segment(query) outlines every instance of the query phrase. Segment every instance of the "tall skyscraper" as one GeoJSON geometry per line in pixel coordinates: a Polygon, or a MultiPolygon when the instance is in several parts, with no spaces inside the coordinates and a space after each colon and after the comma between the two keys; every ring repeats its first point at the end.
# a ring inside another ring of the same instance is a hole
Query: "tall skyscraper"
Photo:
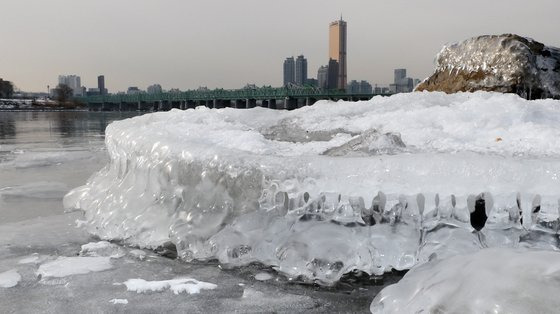
{"type": "Polygon", "coordinates": [[[329,32],[329,58],[337,61],[339,66],[337,84],[337,89],[345,89],[347,82],[347,23],[343,21],[341,16],[341,19],[330,23],[329,32]]]}
{"type": "Polygon", "coordinates": [[[307,70],[307,60],[303,55],[299,55],[301,56],[298,56],[295,62],[295,84],[301,86],[305,85],[307,82],[308,75],[307,70]]]}
{"type": "Polygon", "coordinates": [[[287,86],[291,84],[295,84],[295,61],[293,57],[289,57],[284,61],[283,70],[284,86],[287,86]]]}
{"type": "Polygon", "coordinates": [[[322,66],[320,67],[319,67],[317,75],[318,85],[319,88],[325,89],[327,88],[328,78],[328,66],[322,66]]]}
{"type": "Polygon", "coordinates": [[[105,95],[106,93],[105,84],[105,80],[104,75],[99,75],[97,79],[98,79],[98,87],[100,95],[105,95]]]}

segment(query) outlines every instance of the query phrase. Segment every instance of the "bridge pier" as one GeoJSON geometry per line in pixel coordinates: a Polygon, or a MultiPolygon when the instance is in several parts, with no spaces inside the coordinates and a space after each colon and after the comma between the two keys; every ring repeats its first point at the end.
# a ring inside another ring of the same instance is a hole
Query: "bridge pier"
{"type": "Polygon", "coordinates": [[[234,100],[235,104],[235,108],[238,109],[245,108],[246,104],[245,105],[245,101],[239,99],[235,99],[237,100],[234,100]]]}
{"type": "Polygon", "coordinates": [[[254,99],[246,99],[246,108],[252,108],[256,107],[256,100],[254,99]]]}
{"type": "Polygon", "coordinates": [[[289,97],[286,97],[284,100],[284,109],[289,110],[293,110],[297,108],[298,104],[297,99],[289,97]]]}
{"type": "Polygon", "coordinates": [[[310,106],[314,104],[317,100],[314,98],[308,97],[305,99],[306,105],[306,106],[310,106]]]}
{"type": "Polygon", "coordinates": [[[268,108],[271,109],[277,109],[277,106],[276,99],[271,99],[269,100],[268,101],[268,108]]]}

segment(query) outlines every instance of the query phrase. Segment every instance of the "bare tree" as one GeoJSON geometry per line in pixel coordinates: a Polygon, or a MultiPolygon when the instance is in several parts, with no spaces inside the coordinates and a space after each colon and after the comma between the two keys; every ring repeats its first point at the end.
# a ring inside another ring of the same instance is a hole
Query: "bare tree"
{"type": "Polygon", "coordinates": [[[13,84],[9,81],[5,81],[0,78],[0,98],[11,98],[13,95],[14,89],[13,84]]]}
{"type": "Polygon", "coordinates": [[[55,90],[56,96],[58,101],[62,104],[66,103],[71,97],[73,94],[73,90],[68,85],[64,84],[59,84],[55,90]]]}

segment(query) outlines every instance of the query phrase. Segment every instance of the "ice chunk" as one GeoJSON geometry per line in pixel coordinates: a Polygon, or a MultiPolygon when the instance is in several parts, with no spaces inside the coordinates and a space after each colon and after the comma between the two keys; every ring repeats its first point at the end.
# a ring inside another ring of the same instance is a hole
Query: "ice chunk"
{"type": "Polygon", "coordinates": [[[109,257],[58,257],[57,259],[40,265],[36,273],[44,277],[64,277],[74,275],[107,270],[113,268],[109,257]]]}
{"type": "Polygon", "coordinates": [[[514,95],[478,92],[447,95],[442,93],[416,93],[374,98],[366,103],[320,102],[313,106],[292,111],[205,109],[156,113],[112,123],[106,129],[106,144],[111,163],[90,178],[86,185],[73,190],[64,199],[65,208],[84,210],[87,230],[103,240],[114,240],[142,248],[175,247],[179,257],[187,261],[217,259],[225,266],[237,266],[255,262],[266,264],[295,280],[333,284],[345,273],[357,270],[378,275],[391,269],[408,269],[417,263],[494,246],[517,247],[524,231],[518,209],[526,213],[533,208],[524,204],[530,195],[540,195],[543,202],[542,211],[555,220],[559,216],[549,200],[559,199],[557,186],[560,173],[560,142],[552,140],[560,136],[560,100],[527,101],[514,95]],[[523,204],[517,206],[518,191],[523,204]],[[323,155],[328,152],[338,152],[335,156],[323,155]]]}
{"type": "Polygon", "coordinates": [[[158,292],[169,289],[175,294],[179,294],[185,292],[189,294],[195,294],[200,293],[201,290],[214,290],[218,285],[189,278],[178,278],[176,279],[157,281],[147,281],[143,279],[129,279],[122,284],[126,285],[128,291],[136,291],[137,293],[158,292]]]}
{"type": "Polygon", "coordinates": [[[128,304],[128,300],[126,299],[118,299],[114,298],[116,299],[111,299],[109,302],[116,305],[117,304],[121,304],[125,305],[128,304]]]}
{"type": "Polygon", "coordinates": [[[384,289],[375,297],[370,308],[372,313],[486,313],[490,312],[503,313],[555,313],[560,305],[557,293],[560,289],[560,256],[557,252],[496,248],[481,250],[473,254],[457,256],[435,262],[426,263],[409,271],[401,281],[384,289]]]}
{"type": "Polygon", "coordinates": [[[22,278],[20,274],[18,273],[16,269],[13,269],[0,273],[0,287],[3,288],[10,288],[16,286],[22,278]]]}
{"type": "Polygon", "coordinates": [[[92,242],[82,245],[80,253],[81,256],[102,256],[114,258],[120,258],[126,254],[124,249],[117,245],[106,241],[101,241],[97,242],[92,242]]]}
{"type": "Polygon", "coordinates": [[[271,274],[263,272],[259,273],[258,272],[255,276],[255,279],[259,281],[266,281],[271,279],[274,278],[271,274]]]}

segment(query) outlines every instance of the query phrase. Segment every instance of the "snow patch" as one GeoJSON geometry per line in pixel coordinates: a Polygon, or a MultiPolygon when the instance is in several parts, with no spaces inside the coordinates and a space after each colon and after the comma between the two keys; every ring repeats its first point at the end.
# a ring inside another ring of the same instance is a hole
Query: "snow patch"
{"type": "Polygon", "coordinates": [[[147,281],[143,279],[129,279],[122,284],[126,285],[128,291],[135,291],[138,293],[159,292],[170,289],[175,294],[179,294],[185,292],[189,294],[195,294],[200,293],[201,290],[212,290],[216,288],[216,284],[200,281],[190,278],[179,278],[175,279],[160,281],[147,281]]]}
{"type": "Polygon", "coordinates": [[[16,286],[22,278],[20,274],[18,273],[16,269],[12,269],[5,272],[0,273],[0,287],[5,288],[10,288],[16,286]]]}
{"type": "Polygon", "coordinates": [[[40,265],[36,273],[37,275],[41,275],[43,277],[64,277],[74,275],[85,274],[92,272],[97,272],[107,270],[112,268],[111,259],[110,257],[60,257],[55,260],[40,265]]]}
{"type": "Polygon", "coordinates": [[[129,303],[127,299],[111,299],[109,302],[116,305],[117,304],[121,304],[125,305],[129,303]]]}

